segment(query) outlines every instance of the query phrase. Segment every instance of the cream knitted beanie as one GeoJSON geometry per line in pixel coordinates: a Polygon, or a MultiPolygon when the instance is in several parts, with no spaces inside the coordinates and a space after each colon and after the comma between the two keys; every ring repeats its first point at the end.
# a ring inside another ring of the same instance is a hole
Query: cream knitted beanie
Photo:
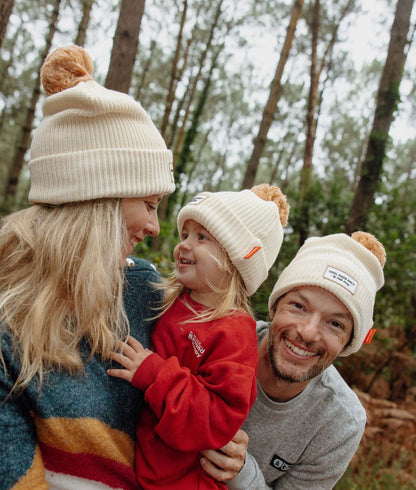
{"type": "Polygon", "coordinates": [[[384,247],[372,234],[361,232],[357,232],[350,236],[343,234],[336,234],[323,237],[315,237],[307,239],[294,258],[280,275],[269,298],[269,314],[273,316],[276,302],[280,297],[293,288],[300,286],[318,286],[330,292],[340,300],[350,312],[353,318],[353,336],[352,343],[339,355],[346,356],[359,350],[368,332],[373,324],[373,312],[376,293],[384,284],[383,268],[386,258],[384,247]]]}
{"type": "Polygon", "coordinates": [[[31,159],[29,165],[31,184],[29,199],[30,203],[42,203],[57,204],[108,197],[139,197],[169,193],[174,190],[172,156],[158,131],[140,104],[124,93],[106,89],[92,79],[93,64],[87,53],[77,45],[54,50],[46,59],[41,70],[42,84],[48,96],[43,107],[44,118],[34,134],[31,146],[31,159]]]}
{"type": "Polygon", "coordinates": [[[284,196],[278,187],[262,184],[251,189],[238,192],[220,192],[214,193],[204,192],[196,196],[179,212],[177,222],[180,232],[186,220],[194,220],[203,226],[220,244],[224,248],[233,264],[240,273],[249,296],[253,294],[267,277],[268,273],[278,254],[283,240],[283,227],[287,222],[289,207],[284,196]]]}

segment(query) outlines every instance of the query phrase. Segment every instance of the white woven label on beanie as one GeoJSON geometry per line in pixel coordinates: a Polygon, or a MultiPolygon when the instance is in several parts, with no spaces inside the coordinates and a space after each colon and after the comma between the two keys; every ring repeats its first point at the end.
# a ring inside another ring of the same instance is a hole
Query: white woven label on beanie
{"type": "Polygon", "coordinates": [[[328,279],[340,285],[346,289],[352,294],[355,294],[358,284],[356,280],[344,272],[331,266],[328,266],[324,275],[324,278],[328,279]]]}
{"type": "Polygon", "coordinates": [[[192,200],[188,202],[188,205],[196,205],[198,204],[208,197],[210,196],[208,195],[196,195],[192,200]]]}

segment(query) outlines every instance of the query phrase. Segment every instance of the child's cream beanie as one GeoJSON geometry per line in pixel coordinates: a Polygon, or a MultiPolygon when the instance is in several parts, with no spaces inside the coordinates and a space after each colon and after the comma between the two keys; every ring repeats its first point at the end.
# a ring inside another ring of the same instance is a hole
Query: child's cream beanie
{"type": "Polygon", "coordinates": [[[339,355],[346,356],[359,350],[368,332],[373,324],[373,312],[376,293],[384,284],[384,278],[383,269],[386,258],[384,247],[372,234],[361,232],[356,232],[351,237],[345,234],[336,234],[323,237],[315,237],[307,239],[294,258],[280,275],[269,298],[269,306],[270,316],[274,315],[276,301],[291,289],[301,286],[318,286],[330,292],[341,301],[350,312],[353,318],[353,334],[352,343],[339,355]]]}
{"type": "Polygon", "coordinates": [[[267,277],[269,270],[277,258],[283,239],[283,227],[287,222],[289,207],[284,196],[278,187],[261,184],[250,189],[237,192],[220,192],[214,193],[204,192],[196,196],[179,212],[177,222],[180,232],[186,220],[194,220],[203,226],[220,244],[224,248],[232,262],[239,272],[244,282],[248,295],[252,295],[267,277]]]}
{"type": "Polygon", "coordinates": [[[44,118],[34,134],[30,150],[31,156],[29,167],[31,182],[29,197],[30,203],[42,203],[57,204],[108,197],[139,197],[169,193],[174,190],[172,156],[160,134],[140,104],[124,93],[106,89],[92,79],[93,63],[85,50],[76,46],[55,49],[46,59],[41,70],[42,84],[48,96],[43,107],[44,118]]]}

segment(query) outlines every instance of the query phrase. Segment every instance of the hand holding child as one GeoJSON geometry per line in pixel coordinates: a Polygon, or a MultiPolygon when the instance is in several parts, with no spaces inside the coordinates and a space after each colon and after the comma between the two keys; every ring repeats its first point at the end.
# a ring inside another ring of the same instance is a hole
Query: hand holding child
{"type": "Polygon", "coordinates": [[[224,482],[232,480],[237,475],[244,465],[249,441],[248,435],[241,428],[235,435],[231,441],[219,450],[207,450],[201,451],[202,455],[200,462],[205,471],[214,479],[224,482]]]}
{"type": "Polygon", "coordinates": [[[110,359],[117,362],[122,365],[125,369],[110,369],[106,372],[111,376],[116,377],[131,382],[137,369],[142,363],[152,352],[152,351],[143,347],[141,343],[129,335],[125,341],[127,342],[119,343],[118,347],[121,352],[112,352],[110,355],[110,359]]]}

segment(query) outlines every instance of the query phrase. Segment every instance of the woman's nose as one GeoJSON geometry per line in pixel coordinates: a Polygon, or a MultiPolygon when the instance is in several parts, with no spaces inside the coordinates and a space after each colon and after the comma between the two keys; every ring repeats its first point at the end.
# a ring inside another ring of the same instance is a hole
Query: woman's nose
{"type": "Polygon", "coordinates": [[[149,236],[154,237],[158,236],[160,232],[160,227],[158,219],[158,216],[155,214],[154,216],[152,215],[146,227],[146,232],[149,236]]]}

